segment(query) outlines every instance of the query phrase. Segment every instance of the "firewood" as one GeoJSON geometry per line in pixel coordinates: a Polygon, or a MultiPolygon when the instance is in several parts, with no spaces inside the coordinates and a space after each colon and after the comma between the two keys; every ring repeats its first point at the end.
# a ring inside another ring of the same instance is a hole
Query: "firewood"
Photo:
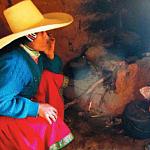
{"type": "Polygon", "coordinates": [[[96,88],[98,84],[102,83],[104,80],[104,78],[102,78],[100,79],[93,84],[86,92],[85,94],[89,94],[90,93],[96,88]]]}
{"type": "Polygon", "coordinates": [[[65,105],[65,109],[64,107],[65,110],[69,107],[73,105],[78,103],[79,101],[79,99],[74,99],[73,101],[66,104],[65,105]]]}

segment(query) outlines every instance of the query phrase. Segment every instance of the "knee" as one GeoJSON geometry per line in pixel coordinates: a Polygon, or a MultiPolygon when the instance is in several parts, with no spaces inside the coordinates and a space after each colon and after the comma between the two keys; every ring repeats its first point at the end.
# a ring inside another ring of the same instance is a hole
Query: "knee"
{"type": "Polygon", "coordinates": [[[62,71],[63,66],[63,62],[62,61],[58,55],[55,55],[55,57],[53,61],[54,61],[52,68],[52,71],[55,73],[61,73],[62,71]]]}

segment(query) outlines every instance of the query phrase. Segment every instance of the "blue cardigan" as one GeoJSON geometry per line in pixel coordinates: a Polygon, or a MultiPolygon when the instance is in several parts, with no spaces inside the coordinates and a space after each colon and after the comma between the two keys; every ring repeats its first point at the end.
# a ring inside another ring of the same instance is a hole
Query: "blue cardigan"
{"type": "Polygon", "coordinates": [[[59,57],[56,54],[53,60],[48,59],[46,55],[42,54],[40,55],[39,60],[37,65],[26,51],[19,47],[18,49],[15,49],[0,56],[0,116],[7,116],[17,118],[24,118],[28,116],[37,116],[38,109],[39,103],[30,100],[36,93],[40,81],[42,70],[47,69],[51,71],[56,73],[60,73],[62,70],[62,63],[59,57]]]}

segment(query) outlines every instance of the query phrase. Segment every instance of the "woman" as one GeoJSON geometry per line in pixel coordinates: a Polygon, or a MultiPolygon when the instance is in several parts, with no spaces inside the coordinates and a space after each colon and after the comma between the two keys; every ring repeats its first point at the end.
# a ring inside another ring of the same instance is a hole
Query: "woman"
{"type": "Polygon", "coordinates": [[[0,40],[0,47],[4,53],[0,57],[0,117],[0,150],[35,150],[58,149],[62,148],[71,141],[72,141],[73,137],[68,127],[63,121],[63,114],[64,108],[62,99],[59,92],[64,80],[64,76],[60,74],[62,70],[62,63],[59,57],[54,54],[55,40],[50,34],[50,36],[45,32],[48,30],[54,29],[65,26],[71,23],[73,19],[70,15],[62,13],[53,13],[45,15],[47,18],[44,17],[30,0],[25,0],[5,10],[4,13],[6,19],[13,33],[1,39],[0,40]],[[20,37],[24,38],[19,39],[20,37]]]}

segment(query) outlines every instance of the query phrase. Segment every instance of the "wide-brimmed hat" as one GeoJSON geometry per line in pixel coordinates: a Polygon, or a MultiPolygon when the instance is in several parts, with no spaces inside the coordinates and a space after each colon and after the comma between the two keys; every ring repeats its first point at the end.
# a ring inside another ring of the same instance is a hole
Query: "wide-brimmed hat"
{"type": "Polygon", "coordinates": [[[12,32],[12,34],[6,36],[0,39],[0,49],[15,40],[26,35],[33,33],[55,29],[66,26],[73,22],[73,17],[70,15],[66,13],[58,12],[53,12],[45,14],[42,14],[38,9],[33,3],[31,0],[24,0],[10,7],[5,10],[4,11],[4,15],[10,28],[12,32]]]}

